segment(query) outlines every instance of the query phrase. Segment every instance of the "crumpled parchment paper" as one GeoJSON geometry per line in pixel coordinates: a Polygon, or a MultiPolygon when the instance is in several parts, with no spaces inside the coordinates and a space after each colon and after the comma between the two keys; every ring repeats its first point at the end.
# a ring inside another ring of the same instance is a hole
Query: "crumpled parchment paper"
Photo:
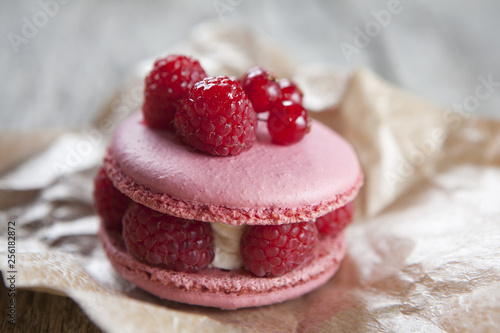
{"type": "MultiPolygon", "coordinates": [[[[327,284],[299,299],[264,307],[228,311],[185,305],[159,299],[138,289],[114,273],[96,237],[98,222],[92,211],[91,197],[93,176],[101,162],[106,143],[117,124],[141,104],[142,78],[154,58],[144,62],[130,75],[93,127],[74,132],[2,133],[0,141],[0,196],[1,234],[6,235],[7,221],[17,220],[17,288],[27,288],[68,295],[77,302],[92,321],[108,332],[184,331],[189,332],[489,332],[500,330],[500,207],[497,202],[500,191],[500,123],[475,118],[466,113],[438,107],[390,85],[367,70],[349,71],[322,64],[297,65],[287,58],[274,43],[265,37],[238,25],[211,23],[195,28],[187,42],[171,51],[188,53],[197,56],[210,74],[238,75],[255,64],[272,69],[281,76],[292,77],[301,85],[306,95],[305,105],[314,112],[313,116],[334,128],[350,141],[358,153],[366,178],[358,200],[358,212],[354,222],[347,230],[348,252],[338,273],[327,284]]],[[[0,238],[1,270],[7,272],[6,237],[0,238]]]]}

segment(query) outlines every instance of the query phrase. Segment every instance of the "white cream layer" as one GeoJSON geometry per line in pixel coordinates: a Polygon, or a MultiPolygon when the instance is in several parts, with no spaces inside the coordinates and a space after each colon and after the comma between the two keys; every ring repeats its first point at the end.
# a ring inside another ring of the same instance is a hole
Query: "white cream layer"
{"type": "Polygon", "coordinates": [[[219,223],[211,223],[214,237],[214,249],[215,257],[211,264],[211,266],[223,269],[231,270],[240,268],[243,265],[240,253],[240,243],[241,237],[246,226],[236,226],[219,223]]]}

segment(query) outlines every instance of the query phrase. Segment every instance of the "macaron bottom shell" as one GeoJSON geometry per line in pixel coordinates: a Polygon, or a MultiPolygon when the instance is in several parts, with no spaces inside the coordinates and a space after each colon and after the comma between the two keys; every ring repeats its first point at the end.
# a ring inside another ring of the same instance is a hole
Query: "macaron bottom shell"
{"type": "Polygon", "coordinates": [[[232,270],[224,270],[216,268],[209,268],[197,273],[183,273],[148,265],[139,261],[127,252],[122,236],[119,232],[107,230],[101,225],[99,236],[104,249],[115,271],[128,281],[142,289],[161,298],[184,303],[218,308],[226,310],[268,305],[281,302],[299,297],[321,286],[333,276],[338,269],[346,251],[345,241],[343,232],[335,237],[322,237],[316,250],[312,261],[303,267],[279,277],[256,277],[244,269],[232,270]]]}

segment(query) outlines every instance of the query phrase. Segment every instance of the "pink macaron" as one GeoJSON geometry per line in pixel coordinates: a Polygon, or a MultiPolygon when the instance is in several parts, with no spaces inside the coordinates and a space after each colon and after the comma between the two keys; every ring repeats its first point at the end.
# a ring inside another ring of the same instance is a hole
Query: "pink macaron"
{"type": "MultiPolygon", "coordinates": [[[[152,129],[145,124],[142,114],[138,112],[123,122],[115,132],[104,160],[104,167],[114,186],[133,201],[159,212],[186,219],[244,227],[289,224],[315,220],[353,201],[362,185],[363,175],[354,150],[343,138],[326,126],[317,121],[312,124],[311,131],[300,142],[286,146],[274,145],[264,125],[258,127],[256,141],[251,149],[237,156],[220,157],[203,154],[183,144],[173,132],[152,129]]],[[[121,233],[103,226],[98,235],[115,270],[133,284],[159,297],[184,303],[228,309],[266,305],[296,298],[317,288],[333,276],[345,254],[344,236],[342,232],[333,237],[327,236],[320,238],[310,261],[306,265],[281,276],[271,277],[257,277],[243,267],[221,268],[212,265],[196,273],[179,272],[147,264],[136,258],[128,251],[121,233]]]]}

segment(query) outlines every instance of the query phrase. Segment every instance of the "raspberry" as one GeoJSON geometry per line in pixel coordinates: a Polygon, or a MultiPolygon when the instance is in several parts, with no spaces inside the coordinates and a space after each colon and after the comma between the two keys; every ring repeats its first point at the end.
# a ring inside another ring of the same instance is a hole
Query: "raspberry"
{"type": "Polygon", "coordinates": [[[309,117],[307,111],[302,106],[291,101],[284,101],[271,110],[267,122],[269,132],[273,143],[284,145],[292,144],[301,140],[305,135],[309,128],[309,117]]]}
{"type": "Polygon", "coordinates": [[[195,84],[187,96],[182,101],[178,112],[175,118],[175,124],[178,133],[186,142],[201,151],[220,156],[236,155],[251,147],[256,138],[257,117],[251,104],[239,83],[223,76],[207,78],[195,84]]]}
{"type": "Polygon", "coordinates": [[[254,108],[257,113],[269,111],[282,97],[281,89],[277,80],[274,75],[259,67],[253,67],[247,71],[241,80],[241,84],[245,92],[249,98],[254,108]]]}
{"type": "Polygon", "coordinates": [[[195,273],[207,267],[214,257],[212,229],[210,223],[184,219],[160,213],[140,204],[134,202],[130,206],[123,219],[123,235],[128,251],[141,261],[145,263],[170,269],[181,272],[195,273]]]}
{"type": "Polygon", "coordinates": [[[287,100],[292,101],[298,104],[302,104],[303,94],[302,92],[294,82],[288,79],[284,78],[279,80],[279,85],[281,89],[282,93],[282,101],[286,101],[287,100]]]}
{"type": "Polygon", "coordinates": [[[314,249],[318,241],[318,232],[313,222],[303,222],[299,223],[280,225],[252,226],[247,228],[242,237],[241,248],[241,254],[245,268],[257,276],[280,276],[300,267],[308,262],[312,257],[314,249]]]}
{"type": "Polygon", "coordinates": [[[355,207],[354,202],[349,202],[344,206],[333,211],[317,219],[316,220],[316,226],[320,234],[330,235],[335,236],[339,233],[352,221],[352,217],[354,213],[354,209],[355,207]]]}
{"type": "Polygon", "coordinates": [[[173,125],[173,121],[180,99],[184,97],[194,84],[206,77],[206,73],[199,63],[199,62],[189,57],[181,55],[170,55],[165,58],[160,59],[156,61],[151,71],[145,79],[145,89],[144,94],[145,100],[142,109],[146,123],[151,127],[170,130],[174,129],[173,125]]]}
{"type": "Polygon", "coordinates": [[[131,200],[126,196],[116,189],[103,168],[101,168],[94,179],[94,193],[93,191],[95,209],[100,217],[101,217],[106,228],[120,231],[122,228],[122,219],[128,207],[131,200]]]}

